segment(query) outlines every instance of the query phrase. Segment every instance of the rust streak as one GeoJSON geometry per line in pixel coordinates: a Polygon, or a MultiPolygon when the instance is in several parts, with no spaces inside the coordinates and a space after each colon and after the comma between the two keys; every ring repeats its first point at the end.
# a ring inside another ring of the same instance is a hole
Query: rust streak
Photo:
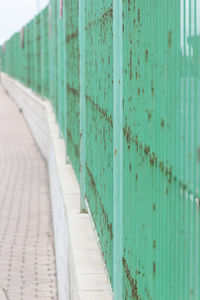
{"type": "Polygon", "coordinates": [[[128,264],[125,258],[123,256],[122,262],[123,260],[123,267],[127,278],[131,287],[131,290],[133,299],[140,300],[141,298],[138,294],[137,280],[135,279],[131,276],[131,272],[129,268],[128,264]]]}

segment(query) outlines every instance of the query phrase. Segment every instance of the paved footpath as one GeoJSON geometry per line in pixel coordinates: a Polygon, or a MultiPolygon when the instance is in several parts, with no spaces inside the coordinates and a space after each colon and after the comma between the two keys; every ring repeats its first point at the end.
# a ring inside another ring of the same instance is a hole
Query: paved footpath
{"type": "Polygon", "coordinates": [[[55,264],[55,257],[53,243],[53,235],[51,211],[47,168],[46,164],[39,151],[27,126],[22,115],[15,104],[0,86],[0,297],[4,290],[7,300],[33,300],[31,299],[46,300],[57,299],[55,264]]]}

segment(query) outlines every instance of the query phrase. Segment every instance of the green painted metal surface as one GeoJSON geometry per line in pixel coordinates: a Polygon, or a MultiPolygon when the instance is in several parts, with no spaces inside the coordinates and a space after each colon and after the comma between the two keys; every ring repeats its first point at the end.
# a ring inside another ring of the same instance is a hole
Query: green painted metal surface
{"type": "Polygon", "coordinates": [[[82,211],[86,209],[85,202],[86,198],[96,227],[114,294],[114,299],[193,300],[200,300],[200,138],[200,2],[196,0],[155,1],[123,0],[67,0],[63,1],[51,0],[49,5],[34,19],[2,46],[0,52],[2,70],[50,100],[60,129],[60,136],[65,139],[67,154],[72,163],[80,184],[82,197],[81,207],[82,211]]]}
{"type": "Polygon", "coordinates": [[[105,258],[111,281],[113,280],[113,212],[112,208],[113,202],[113,113],[113,17],[113,5],[111,0],[98,1],[90,0],[85,0],[85,26],[86,30],[85,35],[85,50],[86,54],[85,61],[85,86],[86,108],[86,194],[100,240],[101,247],[105,258]]]}
{"type": "Polygon", "coordinates": [[[199,138],[197,132],[198,125],[197,118],[199,104],[198,75],[192,72],[192,63],[194,59],[189,41],[189,30],[197,26],[194,15],[198,12],[194,5],[195,1],[152,1],[126,1],[123,6],[124,23],[123,28],[124,50],[124,76],[124,205],[124,254],[123,258],[124,276],[124,298],[149,299],[198,299],[200,295],[197,283],[199,279],[199,206],[198,143],[199,138]],[[189,62],[187,66],[181,63],[182,55],[189,62]],[[185,40],[181,43],[181,34],[185,40]]]}
{"type": "Polygon", "coordinates": [[[122,13],[122,1],[115,0],[113,3],[113,50],[113,229],[114,233],[113,248],[113,280],[114,300],[121,300],[123,297],[123,266],[122,262],[123,252],[123,41],[122,26],[123,22],[122,13]]]}
{"type": "Polygon", "coordinates": [[[44,97],[49,98],[49,52],[49,9],[47,6],[41,13],[41,17],[40,15],[41,21],[41,67],[41,85],[42,83],[41,89],[41,93],[44,97]]]}
{"type": "Polygon", "coordinates": [[[81,192],[80,203],[80,209],[82,213],[86,212],[87,210],[86,199],[86,98],[85,94],[86,78],[86,66],[85,62],[86,58],[85,35],[85,0],[81,0],[80,2],[79,0],[79,43],[80,65],[80,113],[81,111],[80,118],[80,188],[81,192]]]}
{"type": "Polygon", "coordinates": [[[79,0],[66,0],[66,34],[65,38],[66,46],[66,69],[67,74],[66,78],[67,98],[67,148],[68,154],[73,165],[77,176],[79,181],[80,147],[80,100],[79,102],[80,94],[79,65],[79,34],[78,36],[79,28],[79,0]]]}

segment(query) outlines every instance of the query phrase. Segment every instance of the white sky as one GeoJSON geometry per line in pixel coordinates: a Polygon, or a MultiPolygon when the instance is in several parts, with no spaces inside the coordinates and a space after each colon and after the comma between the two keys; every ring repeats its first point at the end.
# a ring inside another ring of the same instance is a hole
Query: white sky
{"type": "Polygon", "coordinates": [[[8,40],[13,34],[14,33],[18,31],[22,28],[22,26],[29,22],[37,13],[38,9],[42,10],[41,9],[46,6],[49,1],[47,0],[0,0],[0,45],[6,40],[8,40]]]}

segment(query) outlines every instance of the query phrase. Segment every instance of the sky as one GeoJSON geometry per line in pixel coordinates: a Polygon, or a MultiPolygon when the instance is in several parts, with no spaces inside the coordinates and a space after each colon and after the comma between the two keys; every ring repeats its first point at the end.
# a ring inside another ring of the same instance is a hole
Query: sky
{"type": "Polygon", "coordinates": [[[50,1],[46,0],[0,0],[0,45],[5,41],[9,39],[14,33],[18,31],[36,15],[38,11],[45,7],[48,3],[50,1]]]}

